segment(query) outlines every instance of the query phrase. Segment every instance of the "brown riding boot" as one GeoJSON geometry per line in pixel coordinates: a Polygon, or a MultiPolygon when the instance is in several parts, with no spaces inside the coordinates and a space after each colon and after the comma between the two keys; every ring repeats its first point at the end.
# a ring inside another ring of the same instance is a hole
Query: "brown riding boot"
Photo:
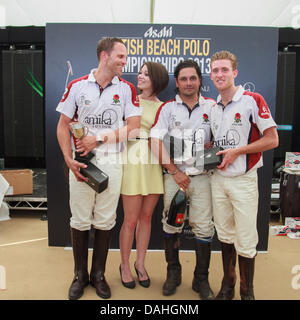
{"type": "Polygon", "coordinates": [[[168,264],[167,269],[167,278],[163,285],[163,295],[167,296],[171,295],[175,293],[176,289],[181,283],[181,266],[179,260],[179,244],[178,233],[169,235],[167,235],[164,239],[165,257],[168,264]]]}
{"type": "Polygon", "coordinates": [[[236,251],[234,245],[234,244],[221,243],[222,247],[222,254],[223,270],[224,274],[221,288],[218,294],[215,299],[218,300],[232,300],[234,297],[235,289],[234,291],[236,280],[236,274],[235,270],[236,262],[236,251]]]}
{"type": "Polygon", "coordinates": [[[95,229],[95,234],[93,250],[92,264],[90,278],[90,282],[93,287],[95,287],[97,295],[102,298],[106,299],[111,297],[111,292],[109,287],[104,277],[107,256],[110,242],[111,230],[101,230],[95,229]]]}
{"type": "Polygon", "coordinates": [[[247,258],[239,255],[238,257],[239,261],[240,279],[240,295],[242,300],[255,300],[253,287],[254,269],[255,261],[255,257],[253,258],[247,258]]]}
{"type": "Polygon", "coordinates": [[[192,285],[193,290],[199,293],[201,300],[210,300],[214,299],[214,295],[211,289],[209,284],[208,277],[209,272],[208,271],[210,262],[211,252],[211,243],[203,243],[196,239],[195,240],[196,263],[192,285]]]}
{"type": "Polygon", "coordinates": [[[88,256],[88,239],[89,231],[80,231],[71,227],[71,237],[73,250],[74,264],[74,278],[70,287],[68,295],[70,300],[76,300],[80,298],[84,293],[84,289],[89,283],[89,275],[87,270],[88,256]]]}

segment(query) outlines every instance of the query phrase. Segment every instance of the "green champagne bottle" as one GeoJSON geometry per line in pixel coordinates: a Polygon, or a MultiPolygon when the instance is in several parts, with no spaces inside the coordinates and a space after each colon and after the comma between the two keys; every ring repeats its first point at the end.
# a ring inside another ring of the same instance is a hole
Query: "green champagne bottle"
{"type": "Polygon", "coordinates": [[[167,223],[172,226],[176,227],[180,227],[182,226],[184,222],[184,218],[187,205],[187,200],[188,200],[187,196],[185,192],[181,187],[176,193],[173,198],[171,202],[170,207],[168,212],[168,216],[167,223]]]}

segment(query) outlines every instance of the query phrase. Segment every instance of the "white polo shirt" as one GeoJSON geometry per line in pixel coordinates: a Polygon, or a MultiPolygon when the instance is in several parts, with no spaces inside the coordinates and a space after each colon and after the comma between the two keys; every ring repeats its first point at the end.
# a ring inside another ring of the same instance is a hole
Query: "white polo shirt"
{"type": "MultiPolygon", "coordinates": [[[[59,112],[72,119],[77,113],[78,121],[88,127],[88,135],[94,136],[98,134],[116,130],[123,126],[126,119],[133,116],[141,116],[142,110],[139,106],[139,102],[136,90],[133,84],[115,76],[109,85],[104,89],[101,88],[94,76],[96,69],[92,69],[90,74],[74,80],[70,82],[63,96],[56,109],[59,112]]],[[[112,153],[121,151],[121,143],[115,144],[105,144],[93,150],[95,151],[112,153]]]]}
{"type": "MultiPolygon", "coordinates": [[[[247,145],[261,138],[261,134],[268,128],[276,126],[266,102],[260,94],[246,91],[240,85],[231,102],[224,108],[221,102],[221,97],[218,95],[217,102],[212,108],[211,113],[211,127],[215,146],[219,146],[225,149],[232,148],[236,148],[247,145]]],[[[226,176],[236,176],[241,175],[251,170],[259,168],[263,165],[262,153],[252,154],[241,155],[225,170],[218,170],[221,175],[226,176]]]]}
{"type": "MultiPolygon", "coordinates": [[[[214,99],[206,98],[200,95],[199,100],[191,111],[186,104],[185,105],[179,95],[176,95],[175,99],[165,102],[158,110],[155,119],[155,121],[150,132],[150,137],[162,140],[167,133],[171,136],[176,137],[180,139],[184,139],[189,150],[184,150],[184,156],[181,160],[177,159],[179,169],[190,175],[196,175],[202,173],[202,171],[194,167],[195,161],[195,157],[192,156],[191,149],[192,144],[195,144],[197,151],[204,150],[204,144],[211,141],[210,116],[211,108],[215,103],[214,99]]],[[[175,160],[174,158],[175,165],[177,164],[175,160]]]]}

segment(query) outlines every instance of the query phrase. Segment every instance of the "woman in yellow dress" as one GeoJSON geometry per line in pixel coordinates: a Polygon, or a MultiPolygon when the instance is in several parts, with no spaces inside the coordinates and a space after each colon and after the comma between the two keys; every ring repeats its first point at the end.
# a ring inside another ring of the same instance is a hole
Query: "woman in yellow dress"
{"type": "Polygon", "coordinates": [[[162,104],[157,96],[161,91],[167,87],[169,79],[168,73],[165,67],[161,64],[153,62],[146,62],[141,68],[138,75],[137,87],[141,92],[139,96],[140,104],[143,108],[139,137],[132,141],[128,141],[124,160],[122,187],[121,191],[124,211],[124,219],[119,238],[121,258],[120,273],[122,284],[128,288],[135,288],[135,282],[131,273],[130,268],[129,260],[135,233],[137,257],[134,266],[139,282],[143,287],[149,287],[150,283],[150,279],[145,269],[144,263],[150,237],[152,215],[160,195],[164,193],[162,173],[162,169],[154,155],[151,152],[148,145],[148,134],[154,122],[157,111],[162,104]]]}

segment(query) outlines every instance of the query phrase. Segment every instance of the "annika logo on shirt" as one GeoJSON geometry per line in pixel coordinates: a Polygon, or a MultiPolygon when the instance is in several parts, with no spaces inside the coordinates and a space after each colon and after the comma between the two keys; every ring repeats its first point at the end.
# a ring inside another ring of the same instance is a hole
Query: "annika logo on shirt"
{"type": "Polygon", "coordinates": [[[106,109],[102,114],[94,115],[90,115],[85,117],[83,122],[86,124],[93,126],[95,128],[100,127],[98,128],[108,127],[108,128],[112,126],[113,124],[117,122],[118,118],[118,116],[115,110],[111,109],[106,109]]]}
{"type": "Polygon", "coordinates": [[[227,131],[226,135],[219,139],[216,139],[214,142],[215,147],[227,147],[225,146],[233,147],[238,146],[240,142],[240,136],[237,130],[231,129],[227,131]]]}

